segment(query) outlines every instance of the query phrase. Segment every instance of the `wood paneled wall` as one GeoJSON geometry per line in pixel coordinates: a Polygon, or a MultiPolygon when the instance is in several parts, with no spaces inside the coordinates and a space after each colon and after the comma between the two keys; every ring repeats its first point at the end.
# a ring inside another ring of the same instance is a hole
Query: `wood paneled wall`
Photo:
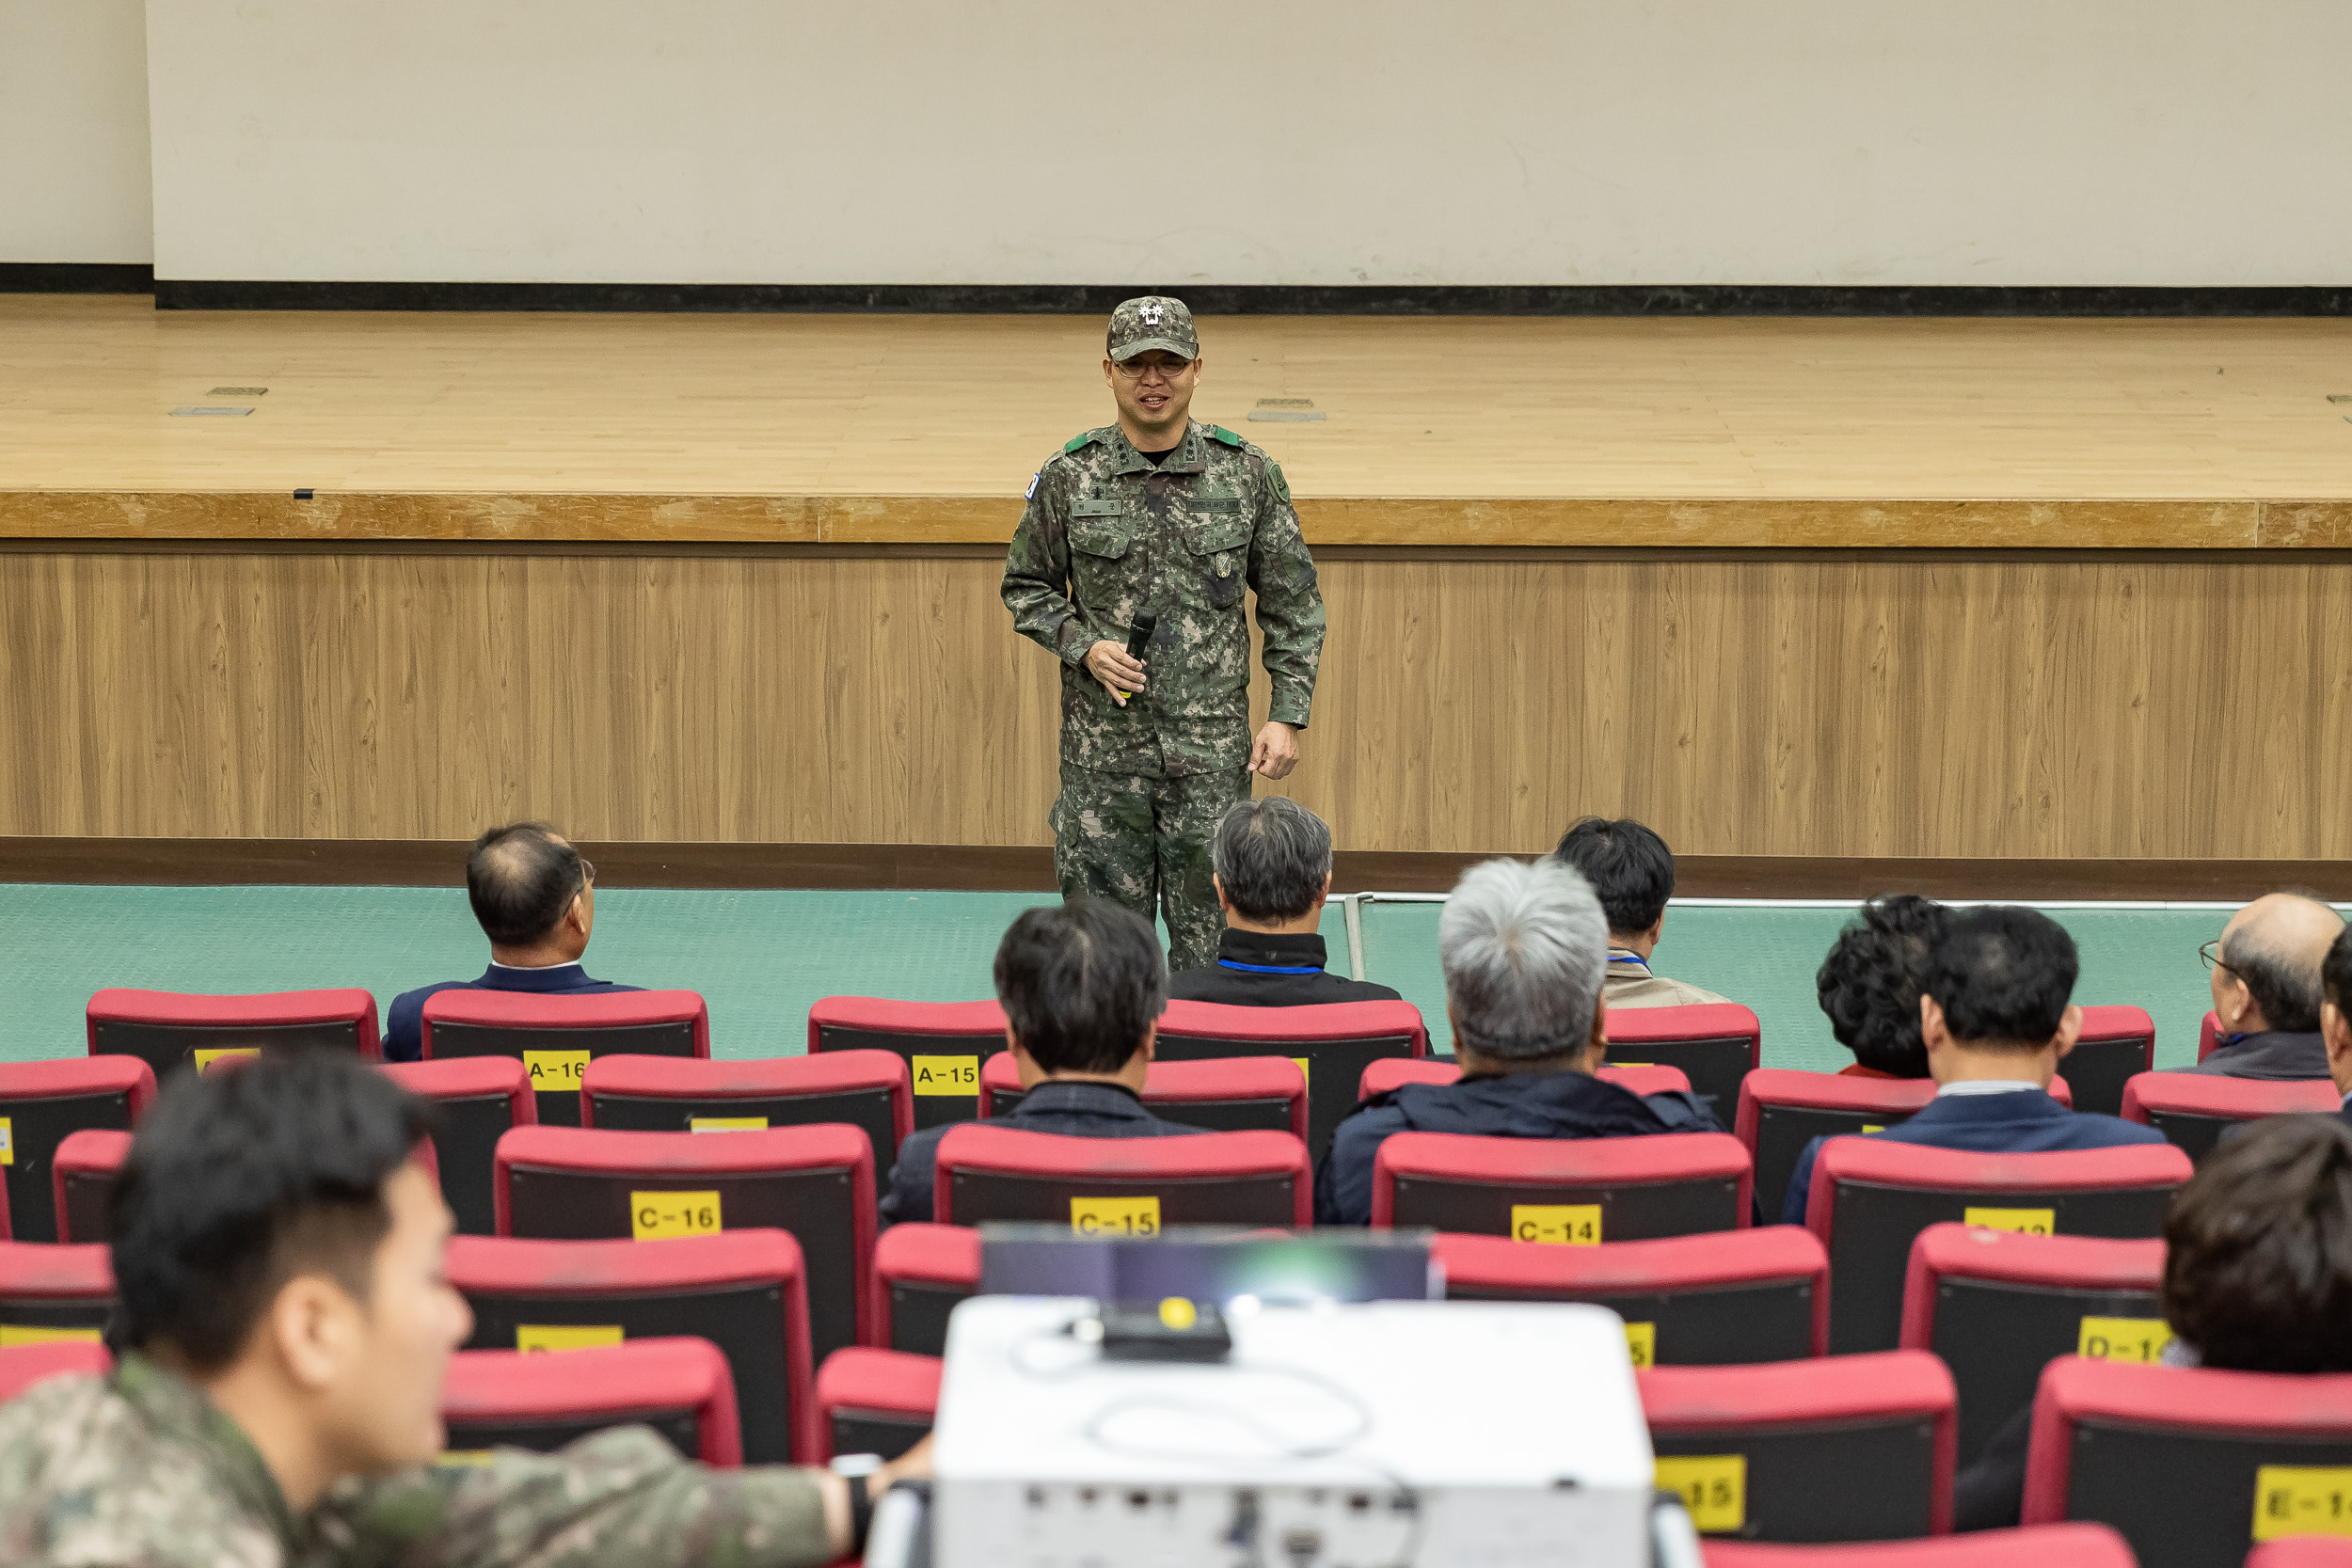
{"type": "MultiPolygon", "coordinates": [[[[1582,812],[1641,816],[1687,854],[2341,859],[2352,851],[2352,565],[2335,558],[1549,557],[1467,553],[1331,558],[1323,566],[1332,628],[1304,766],[1285,787],[1329,816],[1343,847],[1399,850],[1541,849],[1582,812]]],[[[1039,845],[1054,784],[1055,673],[1045,654],[1014,637],[996,597],[998,562],[978,557],[475,552],[452,546],[416,552],[0,553],[0,834],[455,839],[516,816],[548,816],[583,839],[1039,845]]]]}

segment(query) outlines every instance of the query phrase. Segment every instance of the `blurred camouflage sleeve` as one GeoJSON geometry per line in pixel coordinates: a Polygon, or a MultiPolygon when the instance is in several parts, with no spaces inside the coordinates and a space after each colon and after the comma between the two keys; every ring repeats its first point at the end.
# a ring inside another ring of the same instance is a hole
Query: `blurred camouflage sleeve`
{"type": "Polygon", "coordinates": [[[686,1462],[649,1428],[626,1427],[595,1433],[550,1456],[499,1449],[486,1464],[437,1465],[386,1480],[340,1485],[313,1516],[316,1551],[303,1558],[345,1568],[797,1568],[832,1561],[820,1492],[813,1472],[775,1465],[722,1470],[686,1462]]]}
{"type": "Polygon", "coordinates": [[[1326,629],[1326,615],[1316,571],[1279,466],[1267,457],[1260,480],[1259,506],[1248,556],[1248,582],[1257,596],[1257,618],[1263,637],[1263,658],[1271,686],[1269,719],[1304,728],[1308,721],[1326,629]]]}
{"type": "Polygon", "coordinates": [[[1010,544],[1000,595],[1014,617],[1016,629],[1070,664],[1081,664],[1091,641],[1070,595],[1070,559],[1065,512],[1067,488],[1059,481],[1051,459],[1032,485],[1025,511],[1010,544]]]}

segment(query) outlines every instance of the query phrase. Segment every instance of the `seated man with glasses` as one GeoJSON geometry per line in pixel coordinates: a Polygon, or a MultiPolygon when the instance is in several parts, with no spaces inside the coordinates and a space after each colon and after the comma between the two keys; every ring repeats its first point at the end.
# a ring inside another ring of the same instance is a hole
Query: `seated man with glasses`
{"type": "Polygon", "coordinates": [[[2322,966],[2330,946],[2346,927],[2342,916],[2323,901],[2297,894],[2275,893],[2254,900],[2231,918],[2219,938],[2201,947],[2223,1042],[2204,1061],[2180,1070],[2268,1081],[2327,1079],[2330,1072],[2321,1033],[2322,966]]]}
{"type": "Polygon", "coordinates": [[[416,1061],[421,1054],[421,1009],[430,995],[456,988],[556,994],[583,994],[631,991],[643,989],[596,980],[586,975],[580,962],[593,927],[595,869],[571,844],[543,823],[521,823],[492,829],[474,841],[467,866],[469,901],[490,943],[490,962],[481,978],[436,983],[400,994],[389,1008],[383,1046],[387,1061],[416,1061]]]}

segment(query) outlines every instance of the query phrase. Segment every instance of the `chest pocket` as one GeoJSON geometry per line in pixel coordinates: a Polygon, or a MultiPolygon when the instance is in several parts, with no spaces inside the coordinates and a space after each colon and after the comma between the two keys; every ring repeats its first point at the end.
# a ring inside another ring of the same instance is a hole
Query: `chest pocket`
{"type": "Polygon", "coordinates": [[[1239,512],[1239,499],[1227,498],[1203,500],[1179,527],[1195,569],[1187,575],[1186,588],[1197,593],[1210,608],[1227,610],[1238,603],[1244,591],[1246,552],[1251,534],[1249,520],[1239,512]]]}
{"type": "Polygon", "coordinates": [[[1105,612],[1113,611],[1131,595],[1131,578],[1143,567],[1147,552],[1134,549],[1137,524],[1117,499],[1077,499],[1071,503],[1067,535],[1071,550],[1071,572],[1075,598],[1082,605],[1105,612]]]}

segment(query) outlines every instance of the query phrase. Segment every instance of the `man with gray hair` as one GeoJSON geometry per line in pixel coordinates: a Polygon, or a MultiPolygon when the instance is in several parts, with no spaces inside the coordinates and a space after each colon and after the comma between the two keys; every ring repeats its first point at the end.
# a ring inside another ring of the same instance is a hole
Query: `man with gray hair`
{"type": "Polygon", "coordinates": [[[2235,912],[2217,940],[2200,950],[2209,970],[2210,990],[2224,1042],[2206,1058],[2185,1071],[2271,1081],[2329,1078],[2328,1062],[2321,1033],[2322,965],[2330,946],[2345,928],[2344,920],[2328,904],[2309,895],[2283,892],[2263,895],[2235,912]]]}
{"type": "Polygon", "coordinates": [[[1214,965],[1176,973],[1169,980],[1169,997],[1244,1006],[1288,1006],[1398,999],[1397,990],[1326,973],[1327,950],[1318,927],[1331,880],[1331,833],[1313,812],[1282,796],[1239,801],[1223,816],[1212,843],[1213,884],[1226,922],[1214,965]]]}
{"type": "Polygon", "coordinates": [[[1452,1085],[1411,1085],[1366,1101],[1338,1127],[1317,1176],[1316,1210],[1319,1224],[1369,1224],[1375,1157],[1380,1143],[1394,1132],[1416,1131],[1516,1137],[1588,1138],[1723,1130],[1703,1104],[1685,1091],[1639,1096],[1592,1076],[1605,1058],[1607,1006],[1602,995],[1610,930],[1598,901],[1581,873],[1554,859],[1530,864],[1496,859],[1467,871],[1447,901],[1439,925],[1439,955],[1447,990],[1447,1013],[1462,1074],[1452,1085]]]}

